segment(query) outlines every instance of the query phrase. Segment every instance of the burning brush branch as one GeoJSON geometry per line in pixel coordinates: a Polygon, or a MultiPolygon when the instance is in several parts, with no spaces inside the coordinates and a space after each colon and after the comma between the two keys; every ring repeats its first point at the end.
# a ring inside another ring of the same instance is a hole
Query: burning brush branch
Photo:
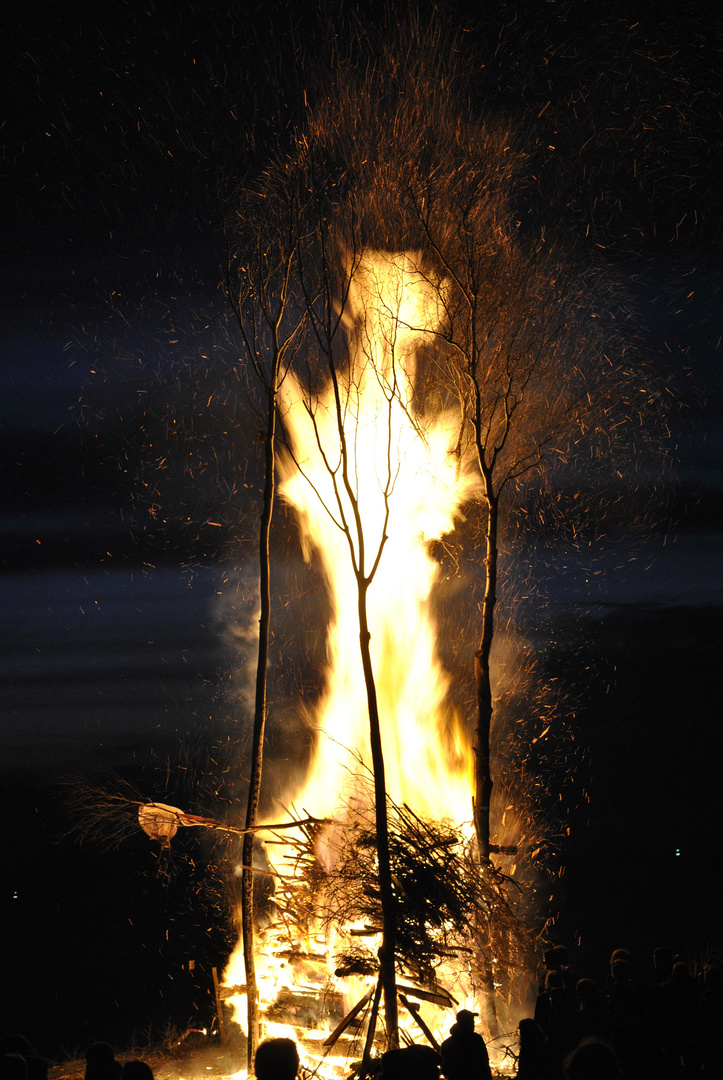
{"type": "Polygon", "coordinates": [[[289,821],[272,825],[257,825],[249,828],[187,812],[175,806],[145,799],[135,787],[121,778],[116,778],[111,786],[101,787],[81,778],[70,782],[67,804],[74,821],[70,832],[79,843],[92,843],[101,848],[111,850],[138,833],[139,826],[151,839],[158,840],[163,849],[168,849],[180,827],[201,827],[217,833],[240,837],[271,829],[275,832],[285,830],[319,828],[328,823],[326,819],[308,818],[289,821]]]}

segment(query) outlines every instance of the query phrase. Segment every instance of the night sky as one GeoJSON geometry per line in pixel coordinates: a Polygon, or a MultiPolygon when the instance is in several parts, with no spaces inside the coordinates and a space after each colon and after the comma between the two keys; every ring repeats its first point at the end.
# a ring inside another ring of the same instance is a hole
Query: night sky
{"type": "MultiPolygon", "coordinates": [[[[227,624],[243,615],[258,503],[258,421],[246,404],[233,323],[224,295],[224,218],[237,188],[297,126],[322,90],[325,61],[364,64],[391,17],[385,4],[345,4],[334,20],[299,3],[114,3],[99,11],[45,0],[5,11],[1,36],[6,90],[2,114],[0,405],[0,761],[6,836],[1,899],[5,942],[3,1028],[22,1029],[49,1055],[101,1037],[122,1042],[149,1025],[203,1018],[208,988],[189,983],[187,960],[222,965],[229,941],[222,891],[207,868],[214,854],[200,841],[181,850],[171,884],[160,879],[145,836],[111,853],[74,843],[60,782],[63,777],[120,775],[154,797],[169,795],[222,813],[240,789],[224,772],[235,707],[229,672],[238,657],[227,624]]],[[[636,344],[675,392],[669,448],[676,472],[667,477],[655,526],[634,548],[574,555],[518,554],[510,569],[537,589],[525,618],[540,639],[546,676],[571,684],[575,706],[541,769],[570,829],[557,860],[567,869],[550,885],[557,930],[596,977],[611,948],[627,944],[645,963],[654,944],[721,953],[719,653],[723,595],[720,563],[723,415],[721,360],[721,19],[707,5],[587,4],[554,3],[457,4],[442,17],[431,4],[418,7],[421,24],[441,19],[458,33],[474,111],[514,131],[529,163],[510,202],[529,235],[552,229],[582,265],[598,264],[624,285],[638,314],[636,344]]],[[[273,754],[285,758],[283,729],[272,726],[273,754]]]]}

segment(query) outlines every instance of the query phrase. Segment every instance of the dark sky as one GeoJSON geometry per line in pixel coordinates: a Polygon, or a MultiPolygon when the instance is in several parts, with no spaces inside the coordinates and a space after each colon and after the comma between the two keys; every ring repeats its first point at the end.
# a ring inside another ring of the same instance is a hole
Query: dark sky
{"type": "MultiPolygon", "coordinates": [[[[283,142],[323,88],[317,72],[330,55],[363,64],[390,17],[383,3],[345,4],[333,20],[301,3],[119,1],[94,8],[43,0],[5,9],[1,34],[6,93],[2,122],[0,402],[0,565],[6,585],[6,625],[26,603],[24,661],[33,650],[62,665],[51,644],[65,633],[63,604],[93,604],[86,571],[151,564],[218,566],[248,534],[239,503],[254,477],[253,436],[233,366],[238,357],[222,291],[224,258],[223,215],[237,182],[262,164],[268,150],[283,142]],[[60,569],[64,601],[40,598],[38,574],[60,569]],[[46,607],[53,618],[33,625],[32,614],[46,607]]],[[[600,618],[592,656],[618,670],[617,688],[591,691],[587,715],[602,721],[583,733],[597,754],[588,837],[607,853],[595,863],[589,843],[572,847],[570,894],[602,920],[619,898],[608,885],[617,852],[628,870],[630,889],[654,892],[666,880],[678,906],[676,933],[695,911],[707,929],[710,912],[685,900],[684,875],[697,875],[705,892],[719,815],[714,791],[720,743],[711,726],[718,705],[716,665],[721,615],[720,514],[723,399],[721,392],[721,17],[707,4],[620,3],[508,3],[418,7],[422,24],[441,17],[457,30],[474,110],[510,126],[528,155],[529,169],[511,200],[530,230],[554,229],[584,263],[593,260],[620,276],[640,307],[646,350],[674,382],[681,403],[671,439],[680,461],[671,517],[654,543],[679,535],[686,559],[664,555],[643,583],[610,575],[595,596],[600,618]],[[669,855],[697,830],[695,859],[673,878],[669,855]],[[622,791],[633,819],[626,830],[615,792],[622,791]],[[632,870],[642,843],[650,862],[632,870]]],[[[186,644],[176,642],[160,614],[139,632],[156,651],[129,659],[124,685],[154,664],[174,673],[152,683],[148,700],[112,714],[131,727],[124,754],[170,694],[192,726],[209,711],[223,650],[204,647],[205,616],[186,608],[187,592],[169,590],[188,628],[186,644]],[[204,689],[194,691],[180,652],[190,649],[204,689]]],[[[18,674],[7,682],[19,702],[12,724],[42,723],[43,704],[22,696],[18,674]]],[[[152,601],[138,595],[136,608],[160,613],[164,602],[154,580],[152,601]]],[[[79,632],[78,654],[115,620],[79,632]]],[[[564,916],[565,931],[573,935],[585,921],[577,910],[564,916]]],[[[644,919],[617,922],[619,932],[638,932],[644,919]]],[[[102,664],[129,642],[113,638],[102,664]]],[[[42,663],[39,678],[57,695],[57,686],[42,663]]],[[[92,740],[85,747],[92,762],[105,761],[92,740]]],[[[574,579],[567,602],[581,605],[574,579]]],[[[27,739],[17,758],[27,767],[27,739]]],[[[78,702],[63,698],[69,717],[78,702]]],[[[19,843],[18,867],[29,850],[19,843]]]]}
{"type": "MultiPolygon", "coordinates": [[[[72,6],[46,1],[29,12],[15,5],[4,36],[9,100],[3,134],[7,194],[3,206],[4,228],[28,259],[75,256],[79,285],[68,284],[69,299],[88,299],[87,262],[102,253],[146,258],[167,264],[176,244],[188,251],[218,223],[219,197],[299,120],[320,89],[316,69],[334,47],[338,56],[365,60],[384,24],[399,22],[376,3],[343,6],[334,22],[301,5],[211,2],[204,5],[119,2],[87,18],[72,6]],[[368,42],[359,41],[362,25],[368,29],[368,42]]],[[[623,3],[563,4],[500,4],[487,13],[462,5],[448,15],[472,73],[471,91],[482,114],[506,118],[533,156],[533,190],[594,243],[620,251],[717,249],[721,223],[716,181],[720,164],[720,56],[717,43],[718,18],[706,4],[640,5],[636,19],[623,3]]],[[[445,20],[422,3],[419,22],[445,20]]],[[[42,278],[57,285],[51,262],[42,278]]],[[[119,284],[117,265],[104,286],[119,284]]]]}
{"type": "MultiPolygon", "coordinates": [[[[336,66],[365,64],[389,26],[401,21],[380,3],[344,4],[333,20],[299,3],[138,3],[125,0],[92,12],[47,0],[36,7],[11,6],[3,36],[7,93],[2,131],[3,191],[0,224],[3,246],[2,422],[7,428],[52,431],[62,425],[72,445],[82,426],[106,430],[99,442],[118,441],[112,423],[139,427],[152,379],[171,382],[156,396],[189,395],[187,373],[202,352],[227,366],[232,351],[221,288],[224,262],[223,216],[238,181],[262,165],[267,152],[283,142],[324,90],[319,71],[331,56],[336,66]]],[[[431,4],[418,6],[420,26],[442,21],[456,34],[473,110],[506,125],[526,152],[529,168],[512,195],[512,209],[534,233],[544,226],[569,239],[583,261],[592,258],[637,275],[644,303],[679,363],[692,335],[704,333],[717,304],[708,297],[720,247],[721,97],[719,18],[706,4],[641,5],[633,17],[625,3],[559,4],[456,5],[441,16],[431,4]]],[[[233,407],[233,379],[216,398],[219,414],[233,407]]],[[[78,467],[71,445],[69,466],[66,484],[75,482],[78,467]]],[[[113,484],[106,473],[95,484],[113,484]]]]}

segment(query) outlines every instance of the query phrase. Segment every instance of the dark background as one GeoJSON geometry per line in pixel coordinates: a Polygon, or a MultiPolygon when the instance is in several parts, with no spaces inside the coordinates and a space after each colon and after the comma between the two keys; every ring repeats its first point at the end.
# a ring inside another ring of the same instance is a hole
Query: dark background
{"type": "MultiPolygon", "coordinates": [[[[223,296],[223,213],[237,181],[300,119],[310,70],[329,40],[343,41],[390,18],[382,4],[346,5],[333,21],[295,4],[117,3],[102,11],[46,1],[5,11],[2,37],[8,90],[3,116],[2,274],[0,360],[0,763],[4,832],[2,873],[3,1029],[21,1029],[48,1055],[104,1038],[126,1045],[132,1032],[209,1020],[209,971],[229,947],[228,900],[206,838],[179,836],[170,876],[142,834],[110,852],[74,842],[62,779],[76,774],[105,782],[112,772],[190,810],[225,812],[242,785],[230,771],[242,707],[232,675],[243,651],[228,630],[248,602],[247,576],[257,504],[256,420],[246,407],[233,332],[223,296]]],[[[487,13],[460,4],[448,13],[474,68],[475,107],[484,115],[505,120],[529,149],[530,172],[513,197],[529,228],[556,227],[584,262],[593,258],[624,282],[640,314],[642,348],[676,390],[670,449],[678,464],[656,527],[634,550],[516,550],[509,563],[536,586],[520,617],[539,645],[545,675],[575,687],[575,716],[567,718],[556,774],[548,758],[547,795],[563,818],[562,874],[549,884],[556,936],[575,949],[578,968],[602,979],[609,950],[625,943],[643,968],[654,945],[670,944],[696,960],[723,947],[720,923],[719,703],[721,482],[720,19],[706,5],[589,5],[572,3],[502,4],[487,13]]],[[[278,731],[273,752],[280,763],[293,752],[278,731]]],[[[441,18],[421,4],[421,20],[441,18]]]]}

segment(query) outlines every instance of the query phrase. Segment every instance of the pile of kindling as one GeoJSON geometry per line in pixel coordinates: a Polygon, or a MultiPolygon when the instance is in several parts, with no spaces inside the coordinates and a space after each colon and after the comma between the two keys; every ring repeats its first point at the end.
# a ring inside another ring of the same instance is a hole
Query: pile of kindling
{"type": "MultiPolygon", "coordinates": [[[[495,982],[505,983],[529,962],[532,936],[524,919],[521,887],[492,865],[478,860],[474,838],[451,821],[426,819],[406,805],[399,806],[388,798],[389,843],[395,902],[395,949],[399,969],[423,986],[434,986],[441,965],[474,972],[481,961],[488,972],[491,961],[495,982]]],[[[274,901],[278,923],[286,925],[291,939],[313,931],[314,925],[324,929],[354,927],[338,937],[342,944],[335,957],[338,975],[369,975],[378,971],[377,951],[365,942],[382,929],[382,907],[378,879],[378,860],[373,799],[365,798],[346,805],[343,819],[330,824],[303,824],[293,836],[276,836],[266,843],[283,845],[274,901]]]]}

